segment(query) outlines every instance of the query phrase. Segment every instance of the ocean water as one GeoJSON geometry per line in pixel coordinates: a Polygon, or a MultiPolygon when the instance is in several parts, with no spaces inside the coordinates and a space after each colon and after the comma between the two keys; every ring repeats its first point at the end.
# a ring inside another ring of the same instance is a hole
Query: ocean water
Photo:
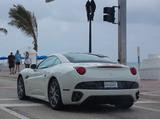
{"type": "Polygon", "coordinates": [[[128,62],[127,65],[131,67],[138,67],[138,63],[134,62],[128,62]]]}
{"type": "MultiPolygon", "coordinates": [[[[128,62],[127,65],[131,67],[138,67],[138,63],[136,62],[128,62]]],[[[7,60],[0,60],[0,65],[5,64],[7,64],[7,60]]],[[[43,60],[38,60],[38,62],[42,61],[43,60]]],[[[23,61],[22,60],[22,62],[23,62],[23,61]]]]}

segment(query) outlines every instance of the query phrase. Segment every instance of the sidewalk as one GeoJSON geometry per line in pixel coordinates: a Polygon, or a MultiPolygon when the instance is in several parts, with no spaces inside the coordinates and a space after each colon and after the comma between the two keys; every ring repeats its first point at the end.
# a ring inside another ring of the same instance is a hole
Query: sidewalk
{"type": "Polygon", "coordinates": [[[17,79],[18,75],[18,73],[17,73],[13,75],[14,74],[10,75],[9,70],[7,71],[2,71],[1,69],[0,73],[0,77],[4,77],[17,79]]]}
{"type": "MultiPolygon", "coordinates": [[[[0,64],[0,77],[10,77],[16,79],[17,79],[18,75],[18,71],[17,73],[13,75],[14,74],[10,75],[10,74],[8,66],[8,64],[0,64]]],[[[21,64],[20,66],[20,70],[24,69],[24,64],[21,64]]]]}

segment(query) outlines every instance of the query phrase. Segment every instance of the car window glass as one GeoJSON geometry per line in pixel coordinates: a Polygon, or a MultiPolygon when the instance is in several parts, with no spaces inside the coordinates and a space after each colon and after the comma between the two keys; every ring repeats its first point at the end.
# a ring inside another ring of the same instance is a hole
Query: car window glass
{"type": "Polygon", "coordinates": [[[76,53],[78,54],[71,53],[69,54],[64,54],[65,57],[72,63],[86,63],[90,62],[105,63],[114,63],[110,60],[108,59],[110,58],[105,57],[97,56],[99,55],[89,54],[82,54],[78,53],[80,54],[76,53]]]}
{"type": "Polygon", "coordinates": [[[51,56],[49,57],[39,64],[38,69],[48,68],[55,65],[60,64],[62,62],[55,56],[51,56]]]}

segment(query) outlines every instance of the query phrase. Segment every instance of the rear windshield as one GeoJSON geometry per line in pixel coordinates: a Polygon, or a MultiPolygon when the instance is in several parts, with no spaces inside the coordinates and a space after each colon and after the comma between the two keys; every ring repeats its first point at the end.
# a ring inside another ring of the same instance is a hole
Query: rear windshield
{"type": "Polygon", "coordinates": [[[80,54],[68,53],[68,54],[64,54],[65,57],[72,63],[86,63],[84,62],[89,63],[89,62],[93,63],[91,62],[95,63],[93,62],[100,63],[114,63],[111,61],[110,60],[108,57],[101,57],[96,55],[90,54],[82,54],[78,53],[80,54]]]}

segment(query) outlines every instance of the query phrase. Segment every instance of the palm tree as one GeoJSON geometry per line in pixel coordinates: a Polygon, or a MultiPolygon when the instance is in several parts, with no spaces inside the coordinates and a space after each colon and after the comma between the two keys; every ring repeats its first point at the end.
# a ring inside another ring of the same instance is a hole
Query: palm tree
{"type": "Polygon", "coordinates": [[[3,28],[0,28],[0,32],[2,32],[6,34],[7,34],[7,29],[3,28]]]}
{"type": "Polygon", "coordinates": [[[34,47],[33,48],[37,53],[38,49],[38,45],[37,43],[38,31],[36,18],[34,14],[27,10],[21,5],[13,5],[13,8],[10,9],[9,14],[9,18],[11,18],[11,22],[10,20],[9,24],[16,27],[26,34],[28,36],[33,38],[33,43],[34,47]]]}

